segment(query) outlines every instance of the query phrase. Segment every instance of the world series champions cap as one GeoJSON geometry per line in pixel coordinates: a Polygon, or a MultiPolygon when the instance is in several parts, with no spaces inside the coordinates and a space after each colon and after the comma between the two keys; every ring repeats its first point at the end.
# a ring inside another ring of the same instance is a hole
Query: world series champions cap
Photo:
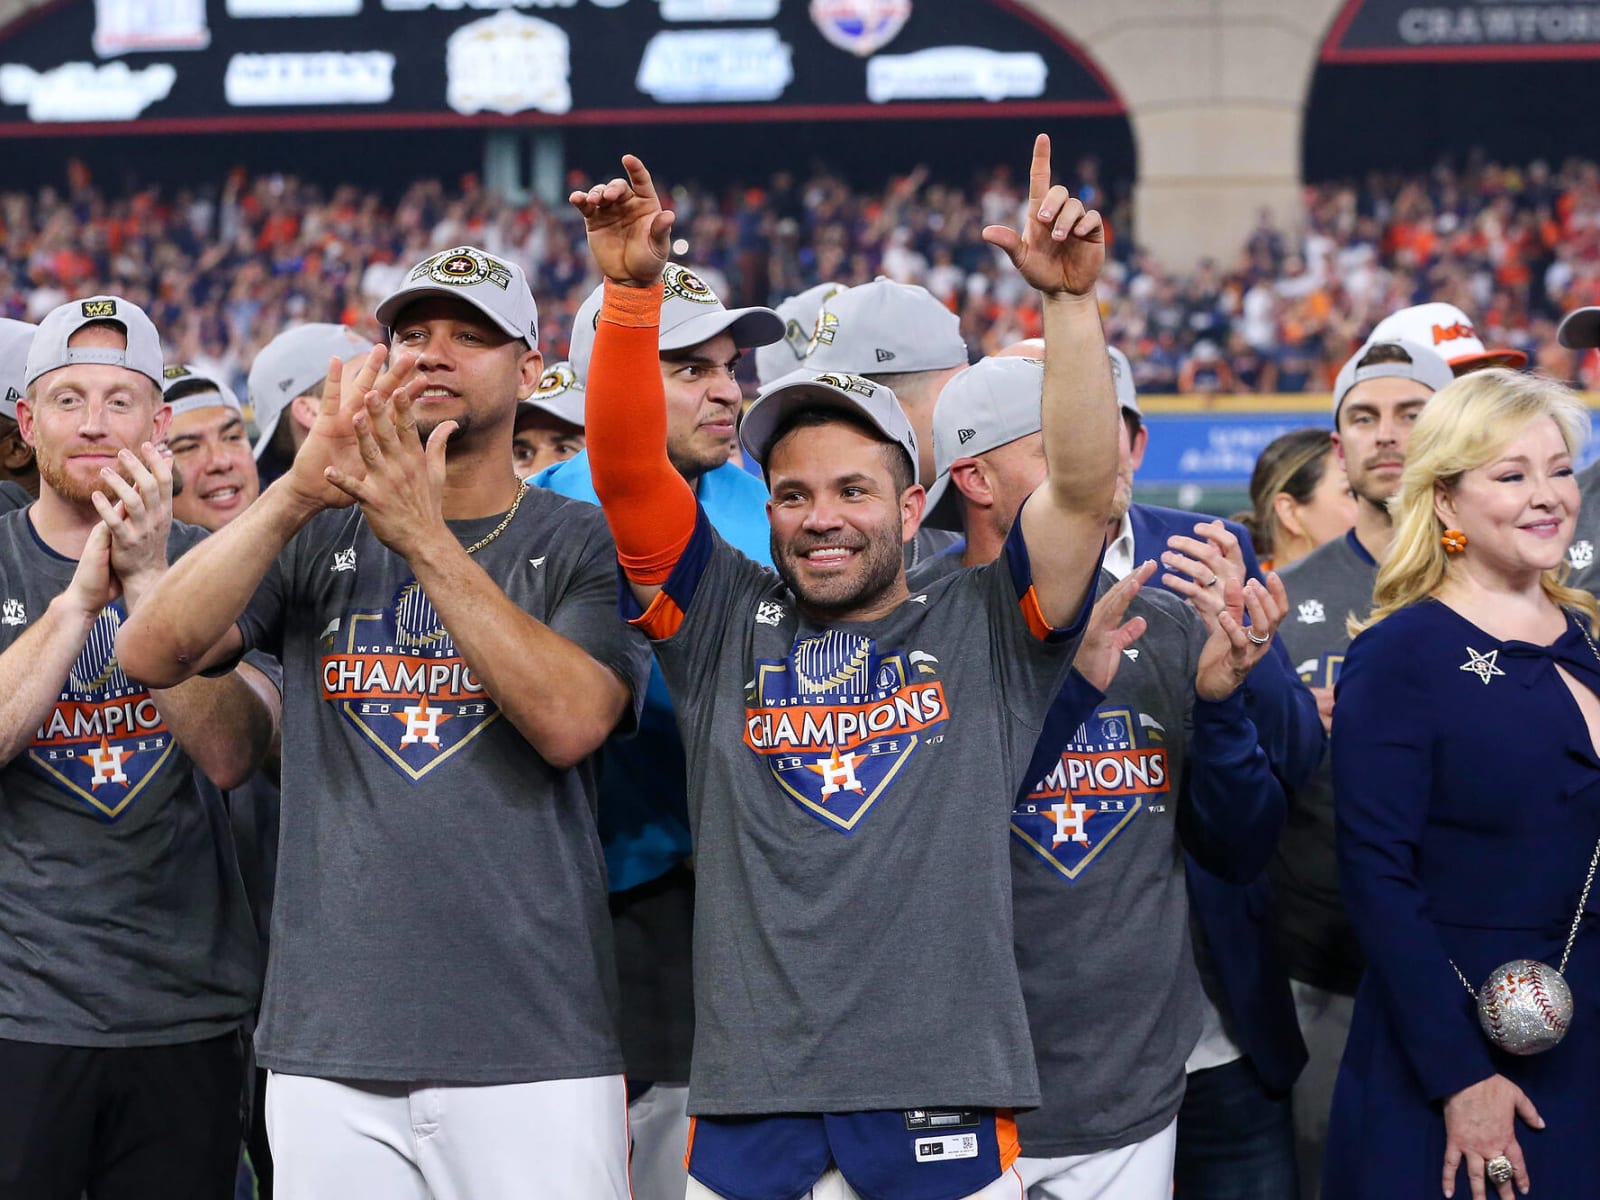
{"type": "Polygon", "coordinates": [[[784,334],[781,339],[756,350],[754,355],[757,379],[764,386],[801,367],[809,352],[818,317],[824,304],[834,295],[843,290],[844,285],[836,282],[824,282],[782,301],[775,310],[784,323],[784,334]]]}
{"type": "Polygon", "coordinates": [[[8,318],[0,318],[0,415],[15,420],[17,402],[24,393],[27,358],[37,327],[30,323],[8,318]]]}
{"type": "Polygon", "coordinates": [[[124,367],[149,377],[158,387],[162,386],[164,366],[160,338],[153,323],[142,309],[119,296],[102,295],[65,303],[52,310],[38,326],[27,356],[23,391],[43,374],[73,364],[94,364],[124,367]],[[108,322],[120,326],[125,334],[126,347],[69,347],[69,341],[83,327],[99,322],[108,322]]]}
{"type": "Polygon", "coordinates": [[[585,423],[585,389],[568,362],[560,362],[546,369],[543,373],[536,389],[527,399],[519,401],[519,411],[538,410],[581,429],[585,423]]]}
{"type": "Polygon", "coordinates": [[[1343,401],[1349,392],[1360,383],[1379,378],[1399,378],[1413,380],[1436,392],[1453,381],[1455,374],[1450,363],[1428,346],[1407,340],[1396,339],[1375,339],[1362,346],[1342,366],[1335,380],[1333,391],[1333,414],[1336,422],[1343,401]],[[1405,354],[1407,361],[1383,361],[1360,365],[1377,346],[1394,346],[1405,354]]]}
{"type": "Polygon", "coordinates": [[[969,367],[950,380],[940,394],[933,414],[932,431],[936,478],[929,489],[923,525],[960,532],[963,526],[958,489],[951,485],[950,469],[956,460],[976,456],[1042,430],[1044,363],[1041,359],[1022,357],[989,357],[969,367]]]}
{"type": "Polygon", "coordinates": [[[909,455],[914,481],[917,473],[918,453],[915,434],[892,390],[883,384],[854,375],[815,371],[808,368],[787,375],[764,390],[745,413],[739,432],[741,445],[750,458],[764,468],[771,438],[790,416],[801,411],[824,409],[846,410],[864,418],[888,440],[900,446],[909,455]]]}
{"type": "Polygon", "coordinates": [[[412,267],[403,286],[380,302],[374,314],[382,326],[392,329],[396,317],[409,302],[428,296],[447,296],[462,300],[479,310],[510,337],[525,340],[530,348],[536,347],[538,336],[538,309],[523,269],[514,263],[494,257],[475,247],[463,245],[436,253],[412,267]]]}
{"type": "Polygon", "coordinates": [[[825,301],[818,315],[805,366],[820,371],[856,374],[912,373],[967,366],[968,353],[957,316],[924,287],[898,283],[880,275],[875,281],[844,289],[825,301]]]}
{"type": "MultiPolygon", "coordinates": [[[[664,292],[659,325],[659,350],[667,352],[690,348],[728,331],[739,350],[768,345],[784,338],[784,321],[774,310],[763,307],[727,309],[713,290],[691,269],[669,261],[662,273],[664,292]]],[[[579,379],[587,383],[603,293],[603,284],[587,296],[574,317],[568,360],[579,379]]]]}
{"type": "Polygon", "coordinates": [[[1444,302],[1431,302],[1399,310],[1379,322],[1368,339],[1368,343],[1402,341],[1430,347],[1448,362],[1456,375],[1482,368],[1500,366],[1522,369],[1529,359],[1524,352],[1510,348],[1486,349],[1468,317],[1461,309],[1444,302]]]}
{"type": "Polygon", "coordinates": [[[311,323],[292,327],[280,333],[260,349],[251,365],[247,379],[247,393],[259,435],[252,452],[258,460],[272,440],[282,415],[295,399],[326,379],[331,360],[336,357],[346,361],[371,350],[372,344],[345,326],[325,323],[311,323]]]}
{"type": "Polygon", "coordinates": [[[225,407],[242,414],[242,406],[236,394],[214,373],[202,370],[189,364],[177,364],[164,367],[163,396],[175,416],[208,407],[225,407]]]}

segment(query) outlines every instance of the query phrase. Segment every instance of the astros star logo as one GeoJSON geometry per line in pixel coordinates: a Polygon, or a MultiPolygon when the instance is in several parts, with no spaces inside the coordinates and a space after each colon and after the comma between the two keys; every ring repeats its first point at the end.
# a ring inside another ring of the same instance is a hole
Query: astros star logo
{"type": "Polygon", "coordinates": [[[1461,665],[1459,669],[1476,675],[1487,686],[1493,676],[1504,676],[1505,672],[1497,666],[1498,649],[1492,650],[1486,654],[1480,654],[1475,648],[1466,647],[1470,659],[1461,665]]]}
{"type": "Polygon", "coordinates": [[[823,776],[824,784],[820,794],[825,797],[841,791],[864,792],[864,786],[857,777],[855,767],[859,756],[853,752],[842,754],[834,747],[830,759],[809,765],[809,769],[823,776]]]}
{"type": "Polygon", "coordinates": [[[421,744],[436,748],[440,747],[441,743],[438,733],[438,727],[441,722],[450,719],[450,715],[437,708],[429,708],[426,696],[422,696],[417,705],[405,707],[399,714],[390,714],[405,724],[405,733],[400,743],[402,747],[409,745],[421,744]]]}
{"type": "Polygon", "coordinates": [[[91,766],[93,773],[90,783],[92,791],[107,783],[125,784],[130,781],[123,769],[123,762],[128,753],[122,745],[109,745],[106,736],[102,735],[99,746],[77,757],[91,766]]]}

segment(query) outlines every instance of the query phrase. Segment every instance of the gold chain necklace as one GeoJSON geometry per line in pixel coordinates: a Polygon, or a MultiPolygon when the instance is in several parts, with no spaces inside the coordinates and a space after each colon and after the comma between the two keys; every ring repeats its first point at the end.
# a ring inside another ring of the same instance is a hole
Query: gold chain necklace
{"type": "Polygon", "coordinates": [[[528,490],[528,486],[522,482],[512,505],[498,525],[485,536],[464,551],[470,556],[496,539],[508,526],[516,514],[524,496],[528,490]]]}

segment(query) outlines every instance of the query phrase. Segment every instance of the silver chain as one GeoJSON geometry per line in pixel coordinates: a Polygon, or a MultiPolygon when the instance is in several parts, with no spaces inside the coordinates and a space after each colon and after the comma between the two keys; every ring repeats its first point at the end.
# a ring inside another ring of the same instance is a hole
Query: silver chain
{"type": "MultiPolygon", "coordinates": [[[[1600,840],[1597,840],[1577,907],[1557,970],[1564,975],[1582,921],[1597,870],[1600,866],[1600,840]]],[[[1597,648],[1582,620],[1577,620],[1578,627],[1596,660],[1600,664],[1600,648],[1597,648]]],[[[1467,980],[1455,962],[1450,959],[1450,965],[1463,985],[1473,997],[1479,994],[1467,980]]]]}

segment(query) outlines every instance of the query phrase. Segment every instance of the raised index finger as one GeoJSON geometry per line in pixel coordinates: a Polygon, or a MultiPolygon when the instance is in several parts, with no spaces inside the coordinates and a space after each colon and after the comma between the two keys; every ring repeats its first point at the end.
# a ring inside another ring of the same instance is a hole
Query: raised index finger
{"type": "Polygon", "coordinates": [[[651,176],[641,159],[634,155],[628,154],[623,156],[621,161],[635,194],[648,199],[657,199],[651,176]]]}
{"type": "Polygon", "coordinates": [[[1038,215],[1041,206],[1050,189],[1051,171],[1050,139],[1047,134],[1040,133],[1036,136],[1029,173],[1029,199],[1030,215],[1038,215]]]}

